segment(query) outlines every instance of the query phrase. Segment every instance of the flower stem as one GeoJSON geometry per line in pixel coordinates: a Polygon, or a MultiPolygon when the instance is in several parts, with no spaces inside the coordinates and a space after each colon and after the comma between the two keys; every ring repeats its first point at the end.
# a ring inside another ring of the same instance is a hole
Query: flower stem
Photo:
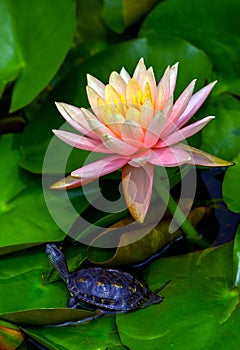
{"type": "Polygon", "coordinates": [[[189,221],[186,216],[181,209],[165,186],[164,182],[162,181],[160,176],[158,176],[155,182],[155,187],[161,199],[164,203],[172,215],[174,220],[170,226],[170,230],[174,228],[176,229],[180,227],[181,229],[184,233],[188,241],[197,245],[200,247],[205,248],[209,246],[209,245],[198,233],[189,221]],[[173,225],[173,228],[171,228],[171,225],[173,225]]]}

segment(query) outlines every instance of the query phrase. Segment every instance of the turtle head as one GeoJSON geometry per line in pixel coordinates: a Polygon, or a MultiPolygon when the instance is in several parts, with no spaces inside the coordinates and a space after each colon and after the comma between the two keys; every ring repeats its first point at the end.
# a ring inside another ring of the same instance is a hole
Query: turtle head
{"type": "Polygon", "coordinates": [[[46,247],[46,253],[50,262],[59,273],[62,279],[66,282],[68,277],[69,273],[65,258],[62,252],[58,249],[56,245],[52,244],[47,244],[46,247]]]}

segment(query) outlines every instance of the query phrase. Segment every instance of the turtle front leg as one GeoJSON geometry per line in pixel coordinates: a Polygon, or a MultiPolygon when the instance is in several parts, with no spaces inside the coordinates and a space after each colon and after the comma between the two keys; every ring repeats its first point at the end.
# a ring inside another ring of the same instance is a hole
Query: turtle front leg
{"type": "Polygon", "coordinates": [[[68,303],[68,307],[71,308],[76,309],[78,306],[79,301],[78,300],[75,296],[72,296],[69,301],[68,303]]]}
{"type": "Polygon", "coordinates": [[[97,308],[93,306],[85,303],[79,300],[76,296],[72,296],[69,301],[68,303],[68,307],[74,309],[80,308],[88,311],[95,311],[96,309],[97,308]]]}

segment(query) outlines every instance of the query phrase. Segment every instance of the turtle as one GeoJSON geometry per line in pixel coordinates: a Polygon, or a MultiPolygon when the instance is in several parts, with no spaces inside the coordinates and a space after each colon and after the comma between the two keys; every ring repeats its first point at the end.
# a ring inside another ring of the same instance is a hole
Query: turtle
{"type": "Polygon", "coordinates": [[[68,305],[69,308],[76,308],[85,306],[89,306],[95,309],[102,311],[114,313],[117,312],[125,312],[136,309],[145,308],[153,304],[158,304],[163,301],[163,297],[158,294],[170,281],[170,280],[165,283],[159,288],[153,291],[149,287],[146,283],[142,282],[131,274],[114,268],[94,267],[86,267],[71,273],[69,272],[63,252],[59,250],[55,244],[46,244],[46,253],[50,261],[54,267],[59,273],[62,279],[65,281],[71,296],[68,305]]]}

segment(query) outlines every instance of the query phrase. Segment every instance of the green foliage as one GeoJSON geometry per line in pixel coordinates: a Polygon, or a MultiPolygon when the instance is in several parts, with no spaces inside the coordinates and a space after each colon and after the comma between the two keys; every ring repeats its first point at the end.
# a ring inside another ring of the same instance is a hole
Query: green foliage
{"type": "Polygon", "coordinates": [[[202,149],[206,150],[213,154],[217,154],[221,157],[225,159],[233,160],[237,156],[239,152],[240,122],[240,118],[239,114],[240,108],[240,104],[239,100],[230,95],[225,94],[219,95],[212,99],[212,102],[207,111],[216,116],[217,128],[214,122],[210,123],[204,132],[202,136],[202,149]]]}
{"type": "Polygon", "coordinates": [[[164,34],[177,36],[185,39],[206,52],[212,60],[217,78],[228,85],[230,90],[235,93],[240,93],[239,76],[239,67],[238,63],[240,51],[240,44],[238,39],[240,34],[240,29],[238,23],[238,14],[240,10],[240,5],[238,1],[234,0],[217,2],[219,1],[197,0],[182,0],[180,5],[179,0],[169,0],[161,3],[151,12],[144,22],[140,32],[140,36],[155,37],[164,34]]]}
{"type": "Polygon", "coordinates": [[[141,1],[133,0],[129,1],[125,0],[104,0],[104,18],[108,26],[113,30],[119,33],[123,32],[126,28],[133,24],[138,20],[144,16],[153,6],[156,2],[156,0],[145,0],[141,1]]]}
{"type": "MultiPolygon", "coordinates": [[[[104,316],[88,322],[79,322],[71,327],[66,324],[97,316],[97,312],[67,309],[69,292],[47,261],[45,247],[46,242],[61,242],[71,271],[75,270],[87,259],[97,263],[112,265],[140,261],[162,248],[164,244],[173,241],[159,231],[155,231],[132,245],[111,250],[95,249],[96,240],[111,240],[111,234],[96,230],[98,226],[107,227],[127,217],[126,207],[113,213],[97,212],[88,204],[98,200],[99,192],[92,186],[60,192],[47,188],[56,180],[83,164],[90,154],[81,150],[74,150],[54,137],[51,130],[61,127],[64,121],[55,108],[54,100],[89,108],[86,93],[86,74],[90,73],[106,83],[112,70],[119,71],[123,65],[131,74],[140,57],[144,57],[147,66],[152,65],[158,81],[167,65],[180,61],[175,99],[192,79],[198,78],[196,91],[215,78],[219,81],[211,96],[194,118],[198,120],[207,115],[216,115],[215,119],[196,137],[188,139],[191,144],[215,155],[234,162],[234,166],[227,169],[223,182],[223,199],[232,212],[240,213],[239,191],[240,155],[239,135],[240,131],[240,72],[238,63],[240,54],[240,31],[239,22],[240,4],[238,0],[209,1],[185,0],[146,1],[56,0],[29,1],[0,0],[0,132],[4,134],[6,118],[10,134],[0,136],[0,283],[0,348],[14,349],[20,346],[27,349],[25,335],[30,336],[47,349],[61,350],[76,349],[189,349],[238,349],[239,338],[240,230],[238,226],[234,242],[187,254],[166,257],[151,264],[143,272],[143,276],[153,290],[171,278],[171,282],[162,292],[165,298],[161,304],[124,314],[104,316]],[[74,246],[72,241],[64,239],[69,231],[73,237],[89,237],[90,246],[74,246]],[[19,121],[27,123],[21,136],[13,133],[19,128],[19,121]],[[79,217],[84,217],[85,225],[77,226],[79,217]],[[61,323],[63,327],[44,327],[61,323]],[[61,218],[61,226],[56,218],[55,213],[61,218]]],[[[120,173],[108,175],[101,184],[114,205],[114,199],[117,195],[120,173]]],[[[179,182],[179,173],[169,169],[171,185],[179,182]]],[[[230,241],[224,229],[223,242],[230,241]]],[[[128,241],[128,237],[119,236],[119,242],[128,241]]],[[[207,199],[200,197],[205,206],[207,199]]]]}
{"type": "Polygon", "coordinates": [[[240,152],[234,160],[233,158],[235,165],[227,170],[224,180],[223,185],[223,196],[225,201],[227,205],[230,210],[236,213],[240,213],[240,200],[238,195],[239,191],[239,187],[240,161],[240,152]]]}
{"type": "MultiPolygon", "coordinates": [[[[5,135],[1,137],[1,149],[6,158],[0,157],[1,171],[0,184],[2,189],[0,207],[0,219],[1,223],[0,228],[0,255],[6,253],[50,241],[60,241],[65,237],[65,233],[56,225],[48,210],[44,196],[41,179],[34,176],[18,167],[18,162],[20,154],[17,144],[16,135],[5,135]],[[6,167],[6,159],[8,159],[8,163],[6,167]]],[[[47,191],[49,200],[59,213],[66,213],[65,201],[64,194],[60,192],[47,191]]],[[[88,206],[88,202],[85,198],[81,189],[69,191],[69,198],[73,201],[77,196],[76,210],[80,213],[88,206]]]]}
{"type": "Polygon", "coordinates": [[[15,325],[11,324],[11,323],[0,320],[0,331],[1,345],[2,349],[13,350],[15,349],[22,344],[23,341],[25,336],[23,332],[15,325]]]}
{"type": "Polygon", "coordinates": [[[65,309],[69,294],[62,281],[46,284],[46,280],[41,278],[42,274],[47,272],[48,261],[43,249],[34,249],[26,253],[16,253],[10,256],[6,256],[1,262],[0,277],[1,282],[0,297],[6,302],[1,307],[1,317],[5,320],[23,325],[25,331],[50,349],[68,349],[70,345],[73,349],[83,343],[86,349],[93,349],[97,346],[103,349],[109,344],[113,346],[126,346],[131,349],[159,349],[159,343],[163,349],[168,349],[171,344],[178,348],[185,344],[194,349],[215,349],[217,345],[219,349],[233,349],[239,338],[239,290],[233,286],[239,275],[239,229],[235,242],[193,253],[180,256],[165,258],[153,263],[147,271],[146,279],[152,289],[156,289],[163,283],[170,278],[171,282],[162,293],[165,298],[163,302],[145,309],[123,314],[105,316],[90,322],[83,322],[76,327],[52,328],[32,328],[29,323],[36,326],[74,321],[96,315],[90,311],[65,309]],[[116,326],[114,321],[116,316],[116,326]],[[228,337],[226,343],[226,333],[228,337]]]}
{"type": "Polygon", "coordinates": [[[1,239],[0,246],[0,254],[6,253],[13,250],[21,249],[21,244],[25,247],[51,240],[61,240],[65,235],[54,225],[45,203],[40,180],[18,168],[18,162],[20,154],[16,144],[17,144],[15,135],[6,135],[1,137],[1,149],[6,158],[1,157],[1,175],[0,182],[2,190],[1,201],[1,208],[0,221],[1,219],[0,234],[1,239]],[[8,159],[8,166],[6,166],[6,159],[8,159]]]}
{"type": "Polygon", "coordinates": [[[232,264],[232,244],[222,246],[179,257],[168,258],[152,264],[148,278],[153,288],[157,288],[160,284],[170,278],[171,282],[162,293],[165,297],[163,303],[135,313],[117,315],[117,324],[122,342],[131,349],[159,349],[159,344],[163,350],[172,347],[179,349],[186,347],[193,349],[207,349],[212,350],[217,348],[222,349],[235,349],[238,336],[239,310],[239,290],[233,287],[232,264]]]}
{"type": "Polygon", "coordinates": [[[87,349],[89,350],[102,349],[100,350],[109,349],[116,349],[121,350],[126,349],[121,343],[119,337],[117,333],[117,329],[113,318],[111,316],[100,320],[95,320],[94,322],[82,324],[82,325],[74,327],[56,328],[42,328],[40,329],[28,327],[24,329],[29,335],[50,349],[57,350],[59,349],[64,350],[72,349],[71,350],[87,349]]]}
{"type": "Polygon", "coordinates": [[[6,85],[15,81],[12,98],[11,111],[14,111],[25,106],[35,98],[52,78],[57,71],[70,47],[75,28],[75,2],[66,0],[54,1],[49,2],[45,0],[41,1],[35,0],[30,2],[27,0],[18,1],[10,0],[0,0],[0,17],[1,27],[0,50],[1,54],[0,67],[0,91],[3,91],[6,85]]]}

